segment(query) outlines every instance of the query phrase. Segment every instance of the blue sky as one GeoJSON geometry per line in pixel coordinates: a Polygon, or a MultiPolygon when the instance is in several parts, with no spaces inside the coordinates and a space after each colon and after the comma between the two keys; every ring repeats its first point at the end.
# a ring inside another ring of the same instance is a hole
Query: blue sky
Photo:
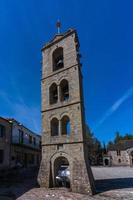
{"type": "Polygon", "coordinates": [[[41,47],[55,35],[56,31],[55,25],[58,18],[62,23],[62,33],[69,28],[76,28],[78,32],[81,48],[84,82],[84,94],[86,114],[86,121],[98,139],[106,142],[114,137],[115,131],[120,131],[122,134],[127,133],[133,133],[133,36],[133,14],[132,9],[133,5],[133,1],[115,0],[83,0],[85,1],[77,0],[25,0],[21,1],[15,0],[0,0],[0,74],[0,115],[7,117],[14,117],[22,123],[36,132],[40,132],[40,100],[41,58],[41,47]]]}

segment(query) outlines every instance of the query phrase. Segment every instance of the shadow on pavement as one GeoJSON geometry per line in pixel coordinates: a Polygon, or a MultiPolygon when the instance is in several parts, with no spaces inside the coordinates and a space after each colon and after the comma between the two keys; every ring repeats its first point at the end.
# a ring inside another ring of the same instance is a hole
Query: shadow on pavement
{"type": "Polygon", "coordinates": [[[38,169],[36,168],[28,168],[30,169],[26,169],[14,170],[10,171],[10,173],[4,177],[0,179],[0,200],[1,200],[5,197],[6,198],[11,198],[9,199],[14,200],[22,195],[29,190],[35,187],[37,188],[38,187],[37,180],[38,169]]]}
{"type": "Polygon", "coordinates": [[[118,178],[114,179],[109,179],[99,180],[95,180],[96,189],[98,193],[99,193],[111,190],[118,189],[129,188],[133,188],[133,178],[118,178]]]}

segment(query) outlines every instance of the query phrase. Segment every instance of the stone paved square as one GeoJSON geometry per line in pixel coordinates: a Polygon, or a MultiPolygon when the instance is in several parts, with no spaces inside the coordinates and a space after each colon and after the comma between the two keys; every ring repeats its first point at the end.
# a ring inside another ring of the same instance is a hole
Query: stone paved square
{"type": "MultiPolygon", "coordinates": [[[[66,189],[65,188],[57,189],[49,189],[41,188],[37,187],[35,180],[35,179],[31,178],[27,180],[20,184],[15,185],[8,188],[3,188],[3,193],[7,192],[7,194],[12,192],[16,197],[17,198],[9,198],[7,199],[14,200],[12,199],[23,200],[75,200],[126,200],[133,200],[133,168],[127,167],[92,167],[92,169],[95,179],[97,190],[98,193],[90,198],[88,195],[84,195],[70,192],[66,189]]],[[[6,196],[2,196],[2,188],[0,188],[0,200],[4,200],[6,196]]]]}

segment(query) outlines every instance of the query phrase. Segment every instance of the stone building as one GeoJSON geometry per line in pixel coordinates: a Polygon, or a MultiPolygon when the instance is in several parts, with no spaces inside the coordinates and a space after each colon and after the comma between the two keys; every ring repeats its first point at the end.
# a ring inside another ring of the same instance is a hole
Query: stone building
{"type": "Polygon", "coordinates": [[[85,119],[84,114],[83,96],[82,83],[82,77],[80,60],[79,45],[78,37],[76,31],[71,29],[66,32],[62,34],[58,34],[48,43],[42,48],[42,81],[41,85],[42,93],[42,159],[38,179],[40,186],[45,187],[56,187],[56,177],[61,166],[62,165],[68,165],[70,170],[70,187],[73,192],[77,192],[82,193],[91,194],[95,192],[95,189],[93,177],[89,164],[88,157],[88,147],[86,143],[85,119]]]}
{"type": "Polygon", "coordinates": [[[119,144],[115,144],[111,145],[108,149],[108,152],[106,156],[104,156],[103,161],[103,165],[106,166],[131,166],[132,168],[133,164],[133,140],[123,140],[118,143],[119,144]]]}
{"type": "Polygon", "coordinates": [[[0,117],[0,169],[8,169],[16,166],[19,165],[24,167],[39,166],[41,158],[41,136],[37,135],[14,119],[7,119],[0,117]]]}
{"type": "Polygon", "coordinates": [[[0,169],[7,168],[9,167],[11,161],[10,157],[11,153],[11,126],[8,120],[4,119],[5,118],[0,117],[0,169]]]}
{"type": "Polygon", "coordinates": [[[11,125],[12,129],[12,133],[11,150],[11,166],[15,165],[17,161],[18,162],[22,165],[22,166],[27,167],[39,166],[41,158],[41,136],[36,134],[17,121],[13,119],[8,119],[11,125]]]}

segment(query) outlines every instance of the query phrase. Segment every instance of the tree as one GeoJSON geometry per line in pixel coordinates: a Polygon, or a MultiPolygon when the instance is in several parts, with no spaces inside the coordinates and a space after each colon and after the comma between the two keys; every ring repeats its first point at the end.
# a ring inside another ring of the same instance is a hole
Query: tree
{"type": "Polygon", "coordinates": [[[112,141],[109,141],[107,145],[107,149],[111,148],[114,144],[112,141]]]}
{"type": "Polygon", "coordinates": [[[133,140],[133,134],[129,134],[127,133],[123,136],[117,131],[115,135],[115,137],[113,141],[109,141],[107,145],[107,149],[110,148],[115,145],[120,143],[121,141],[128,140],[133,140]]]}
{"type": "Polygon", "coordinates": [[[102,147],[103,151],[102,149],[103,154],[106,154],[107,152],[107,148],[104,142],[103,143],[103,149],[102,147]]]}
{"type": "Polygon", "coordinates": [[[100,164],[100,160],[102,160],[102,147],[100,142],[94,135],[94,133],[92,133],[87,124],[86,126],[86,133],[87,139],[89,159],[91,164],[96,165],[100,164]]]}
{"type": "Polygon", "coordinates": [[[117,133],[116,131],[114,142],[114,144],[116,144],[120,142],[120,140],[124,139],[123,138],[118,131],[117,133]]]}
{"type": "Polygon", "coordinates": [[[132,134],[128,134],[128,132],[124,137],[125,140],[128,140],[133,139],[133,135],[132,134]]]}

